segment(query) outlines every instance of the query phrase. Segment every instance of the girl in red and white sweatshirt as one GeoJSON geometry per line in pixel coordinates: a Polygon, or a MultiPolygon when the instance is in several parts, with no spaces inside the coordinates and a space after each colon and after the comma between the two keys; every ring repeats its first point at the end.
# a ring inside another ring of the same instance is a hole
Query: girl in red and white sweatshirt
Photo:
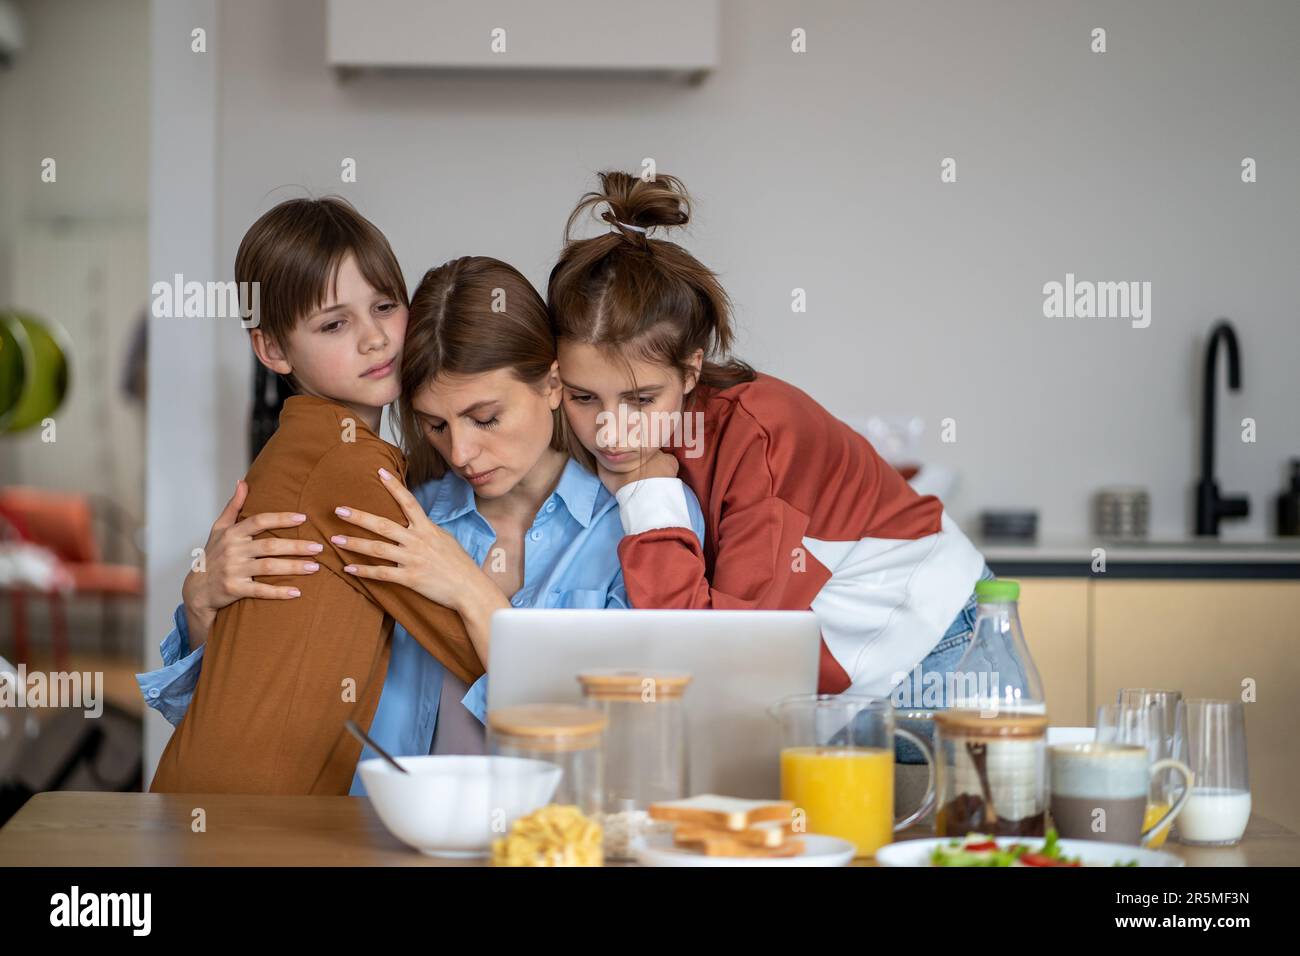
{"type": "Polygon", "coordinates": [[[941,664],[951,670],[973,620],[972,587],[987,571],[984,559],[932,496],[921,496],[855,432],[799,389],[728,357],[732,331],[730,303],[715,275],[678,244],[650,236],[652,229],[686,224],[691,202],[679,180],[662,174],[649,181],[616,171],[600,174],[601,190],[585,195],[569,218],[564,250],[550,277],[548,296],[574,449],[617,496],[626,535],[619,548],[629,600],[635,607],[814,610],[823,636],[819,690],[824,693],[855,692],[884,697],[919,665],[941,664]],[[609,232],[589,239],[568,239],[580,214],[602,207],[609,232]],[[704,546],[691,530],[682,481],[696,493],[705,514],[704,546]]]}

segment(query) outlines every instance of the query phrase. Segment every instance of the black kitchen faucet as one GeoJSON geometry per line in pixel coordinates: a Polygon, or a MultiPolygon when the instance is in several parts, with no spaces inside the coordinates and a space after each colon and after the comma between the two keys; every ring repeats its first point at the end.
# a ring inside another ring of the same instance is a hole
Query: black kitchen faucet
{"type": "Polygon", "coordinates": [[[1214,478],[1215,423],[1215,376],[1218,347],[1221,340],[1226,344],[1227,382],[1230,391],[1239,391],[1241,380],[1237,337],[1230,323],[1222,318],[1211,329],[1206,350],[1201,447],[1201,476],[1196,488],[1196,534],[1218,536],[1220,519],[1245,517],[1249,511],[1249,500],[1245,497],[1223,497],[1214,478]]]}

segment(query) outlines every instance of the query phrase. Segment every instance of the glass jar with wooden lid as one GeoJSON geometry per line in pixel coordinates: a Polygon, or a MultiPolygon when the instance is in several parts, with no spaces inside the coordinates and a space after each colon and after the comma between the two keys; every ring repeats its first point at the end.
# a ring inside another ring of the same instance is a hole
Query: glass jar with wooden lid
{"type": "Polygon", "coordinates": [[[613,859],[630,859],[634,852],[633,844],[649,827],[648,812],[650,804],[689,796],[686,718],[684,695],[692,677],[686,673],[621,669],[587,671],[578,676],[587,704],[607,717],[605,778],[602,804],[606,857],[613,859]]]}
{"type": "Polygon", "coordinates": [[[489,712],[487,722],[487,744],[490,755],[550,763],[561,771],[552,791],[549,782],[553,777],[546,777],[543,788],[547,793],[514,794],[505,792],[523,786],[535,789],[536,779],[506,780],[499,775],[494,784],[506,799],[495,799],[497,806],[527,806],[531,810],[548,803],[577,806],[585,815],[597,817],[600,811],[603,784],[604,738],[607,719],[599,710],[574,705],[536,704],[497,709],[489,712]]]}
{"type": "Polygon", "coordinates": [[[1048,793],[1046,734],[1048,719],[1045,713],[1033,713],[955,709],[935,712],[935,760],[937,771],[937,796],[935,826],[937,835],[964,837],[969,831],[999,836],[1043,836],[1045,828],[1048,793]]]}

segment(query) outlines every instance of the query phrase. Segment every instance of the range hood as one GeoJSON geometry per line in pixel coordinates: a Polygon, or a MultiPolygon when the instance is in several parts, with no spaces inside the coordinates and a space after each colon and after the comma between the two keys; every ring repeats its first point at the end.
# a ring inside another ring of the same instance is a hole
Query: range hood
{"type": "Polygon", "coordinates": [[[651,71],[698,77],[718,66],[719,0],[551,0],[327,0],[327,62],[341,69],[394,68],[414,69],[651,71]]]}

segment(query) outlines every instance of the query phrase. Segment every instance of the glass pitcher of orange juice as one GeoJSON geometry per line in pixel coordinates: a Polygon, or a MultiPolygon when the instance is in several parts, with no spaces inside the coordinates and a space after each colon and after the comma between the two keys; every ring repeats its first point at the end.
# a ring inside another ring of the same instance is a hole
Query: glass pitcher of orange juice
{"type": "Polygon", "coordinates": [[[892,842],[893,834],[925,816],[933,807],[935,796],[933,752],[927,742],[903,728],[895,729],[893,703],[884,698],[846,694],[838,695],[797,695],[786,698],[769,710],[781,726],[781,799],[793,802],[796,824],[804,824],[807,832],[838,837],[855,844],[857,857],[872,857],[880,847],[892,842]],[[895,733],[909,738],[923,753],[930,773],[922,806],[901,820],[894,819],[895,733]]]}

